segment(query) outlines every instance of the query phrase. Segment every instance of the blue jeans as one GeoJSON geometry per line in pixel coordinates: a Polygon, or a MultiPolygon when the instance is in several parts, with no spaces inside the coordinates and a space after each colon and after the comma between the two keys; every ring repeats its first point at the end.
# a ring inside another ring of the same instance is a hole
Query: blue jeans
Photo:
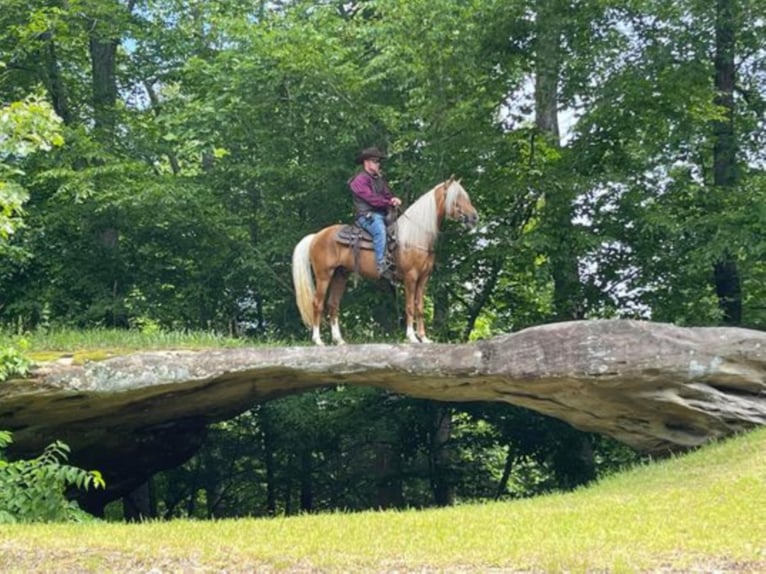
{"type": "Polygon", "coordinates": [[[385,260],[386,238],[386,227],[384,218],[384,214],[377,212],[372,212],[366,215],[361,216],[356,220],[358,225],[371,234],[373,241],[377,265],[381,269],[384,265],[385,260]]]}

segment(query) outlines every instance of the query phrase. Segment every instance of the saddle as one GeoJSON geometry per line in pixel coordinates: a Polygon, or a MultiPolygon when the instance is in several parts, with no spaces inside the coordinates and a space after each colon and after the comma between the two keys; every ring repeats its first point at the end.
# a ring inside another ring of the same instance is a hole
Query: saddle
{"type": "MultiPolygon", "coordinates": [[[[354,273],[359,274],[359,255],[361,250],[374,250],[374,246],[371,234],[362,228],[355,224],[346,224],[341,227],[335,235],[336,242],[350,247],[354,255],[354,273]]],[[[386,224],[386,259],[389,269],[393,270],[395,260],[393,254],[397,244],[395,219],[387,217],[386,224]]]]}
{"type": "Polygon", "coordinates": [[[335,240],[339,243],[354,248],[369,250],[373,250],[374,246],[372,240],[372,236],[365,230],[355,224],[346,224],[339,229],[335,236],[335,240]]]}

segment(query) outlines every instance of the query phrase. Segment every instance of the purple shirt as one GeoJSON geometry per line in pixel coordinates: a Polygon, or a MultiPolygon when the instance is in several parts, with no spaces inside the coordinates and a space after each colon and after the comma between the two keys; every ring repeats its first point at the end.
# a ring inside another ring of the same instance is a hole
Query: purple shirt
{"type": "Polygon", "coordinates": [[[385,212],[386,208],[390,205],[390,200],[394,197],[385,180],[381,177],[374,177],[367,172],[362,170],[349,181],[349,186],[354,196],[354,204],[357,215],[363,215],[371,211],[376,211],[385,212]]]}

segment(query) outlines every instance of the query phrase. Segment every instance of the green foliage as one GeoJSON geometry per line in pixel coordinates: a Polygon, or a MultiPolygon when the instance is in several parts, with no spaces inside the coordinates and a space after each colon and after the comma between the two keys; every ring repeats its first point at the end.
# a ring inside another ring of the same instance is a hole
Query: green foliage
{"type": "Polygon", "coordinates": [[[0,523],[80,521],[89,519],[89,515],[80,510],[76,502],[67,499],[66,492],[69,487],[85,490],[92,488],[103,488],[105,484],[99,471],[88,471],[65,464],[70,451],[69,447],[60,441],[56,441],[46,447],[38,458],[9,462],[2,457],[2,452],[12,441],[11,434],[5,431],[0,431],[0,523]]]}
{"type": "MultiPolygon", "coordinates": [[[[606,439],[579,432],[563,423],[511,405],[443,405],[364,388],[340,387],[308,392],[263,404],[235,419],[212,426],[200,451],[181,467],[157,474],[152,481],[153,515],[164,518],[218,518],[238,516],[288,515],[346,509],[429,507],[444,504],[442,495],[460,503],[497,498],[526,498],[550,492],[568,490],[639,461],[635,451],[606,439]],[[592,451],[592,458],[585,455],[584,447],[592,451]],[[511,474],[503,477],[507,465],[511,474]]],[[[118,509],[110,514],[119,519],[118,509]]]]}
{"type": "MultiPolygon", "coordinates": [[[[715,91],[716,3],[707,2],[477,0],[378,0],[374,2],[267,2],[229,1],[78,2],[73,10],[42,0],[5,0],[0,19],[0,241],[0,323],[16,334],[30,331],[33,351],[87,347],[103,355],[146,346],[196,346],[306,340],[292,295],[290,252],[303,235],[352,217],[347,183],[359,147],[383,145],[391,156],[384,168],[394,190],[407,204],[454,172],[462,180],[482,218],[475,234],[458,233],[454,224],[445,222],[426,302],[435,339],[447,342],[475,340],[562,318],[636,317],[691,325],[717,324],[722,318],[711,267],[726,254],[736,262],[742,289],[743,327],[766,328],[764,125],[764,59],[766,3],[726,3],[740,10],[735,32],[736,88],[731,126],[737,145],[736,185],[721,190],[714,185],[715,126],[726,116],[715,91]],[[534,125],[536,77],[551,66],[562,141],[534,125]],[[112,58],[98,59],[93,51],[106,37],[117,45],[112,58]],[[93,94],[107,95],[95,107],[93,94]]],[[[313,508],[363,508],[384,491],[380,460],[396,460],[407,504],[430,505],[439,480],[461,499],[496,495],[507,462],[513,469],[501,495],[526,496],[578,484],[589,474],[567,451],[593,441],[596,474],[632,455],[524,411],[453,407],[448,447],[436,445],[434,422],[446,409],[433,403],[392,399],[378,393],[314,393],[276,403],[212,430],[210,444],[187,466],[159,480],[168,515],[222,515],[246,507],[255,512],[296,512],[313,491],[313,508]],[[273,467],[258,464],[269,452],[273,467]]],[[[402,295],[362,281],[345,295],[340,318],[350,342],[401,340],[402,295]]],[[[6,376],[24,376],[25,358],[11,348],[0,362],[6,376]]]]}
{"type": "MultiPolygon", "coordinates": [[[[732,254],[741,272],[746,324],[761,325],[759,212],[762,199],[763,96],[761,7],[747,3],[751,18],[737,20],[737,98],[733,123],[739,151],[738,186],[725,196],[711,187],[712,126],[723,117],[713,89],[715,6],[683,1],[672,9],[658,2],[557,2],[555,13],[539,14],[536,2],[389,0],[363,4],[210,2],[86,3],[77,11],[14,0],[4,6],[0,45],[9,56],[0,76],[0,98],[11,103],[3,120],[0,234],[8,264],[0,267],[0,321],[32,327],[44,323],[171,330],[202,329],[290,339],[306,337],[292,299],[289,252],[302,236],[328,224],[351,219],[346,183],[358,148],[374,143],[388,148],[387,176],[407,203],[453,172],[462,177],[482,217],[480,230],[468,237],[446,226],[429,292],[436,338],[445,341],[468,340],[478,321],[484,336],[550,320],[564,308],[588,317],[631,316],[694,324],[713,324],[720,318],[709,267],[722,254],[732,254]],[[567,137],[559,143],[533,126],[530,75],[537,72],[539,53],[549,54],[558,74],[560,119],[567,137]],[[118,98],[104,146],[103,111],[86,104],[110,77],[118,98]],[[109,74],[93,67],[92,41],[106,36],[120,43],[109,74]],[[560,46],[538,45],[557,36],[537,28],[542,17],[559,33],[560,46]]],[[[355,339],[378,339],[400,331],[401,302],[365,285],[344,300],[344,322],[355,339]]]]}
{"type": "Polygon", "coordinates": [[[79,330],[63,328],[51,328],[46,330],[37,330],[18,335],[5,331],[0,331],[0,346],[16,347],[25,355],[35,355],[46,353],[74,354],[85,351],[117,351],[126,352],[150,349],[169,349],[231,347],[239,347],[247,345],[246,339],[225,336],[218,333],[206,331],[159,331],[152,329],[146,330],[102,329],[79,330]]]}
{"type": "MultiPolygon", "coordinates": [[[[63,141],[60,131],[60,119],[54,112],[51,106],[38,94],[30,94],[22,101],[13,102],[0,108],[0,256],[4,255],[6,241],[22,225],[23,207],[29,197],[28,192],[17,180],[25,174],[19,165],[20,160],[38,151],[49,151],[55,146],[61,146],[63,141]]],[[[0,104],[4,100],[0,91],[0,104]]],[[[5,67],[0,64],[0,71],[5,67]]]]}
{"type": "MultiPolygon", "coordinates": [[[[24,355],[24,352],[13,346],[4,346],[0,345],[0,382],[4,381],[12,377],[24,377],[28,372],[32,364],[30,360],[24,355]]],[[[23,340],[18,343],[22,348],[26,347],[26,342],[23,340]]]]}

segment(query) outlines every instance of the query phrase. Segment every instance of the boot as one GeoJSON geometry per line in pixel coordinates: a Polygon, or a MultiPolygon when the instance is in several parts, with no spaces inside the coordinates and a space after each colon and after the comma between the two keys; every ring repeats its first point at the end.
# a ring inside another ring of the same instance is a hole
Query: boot
{"type": "Polygon", "coordinates": [[[392,283],[395,281],[395,276],[393,270],[388,266],[384,264],[378,264],[377,269],[379,278],[384,279],[392,283]]]}

